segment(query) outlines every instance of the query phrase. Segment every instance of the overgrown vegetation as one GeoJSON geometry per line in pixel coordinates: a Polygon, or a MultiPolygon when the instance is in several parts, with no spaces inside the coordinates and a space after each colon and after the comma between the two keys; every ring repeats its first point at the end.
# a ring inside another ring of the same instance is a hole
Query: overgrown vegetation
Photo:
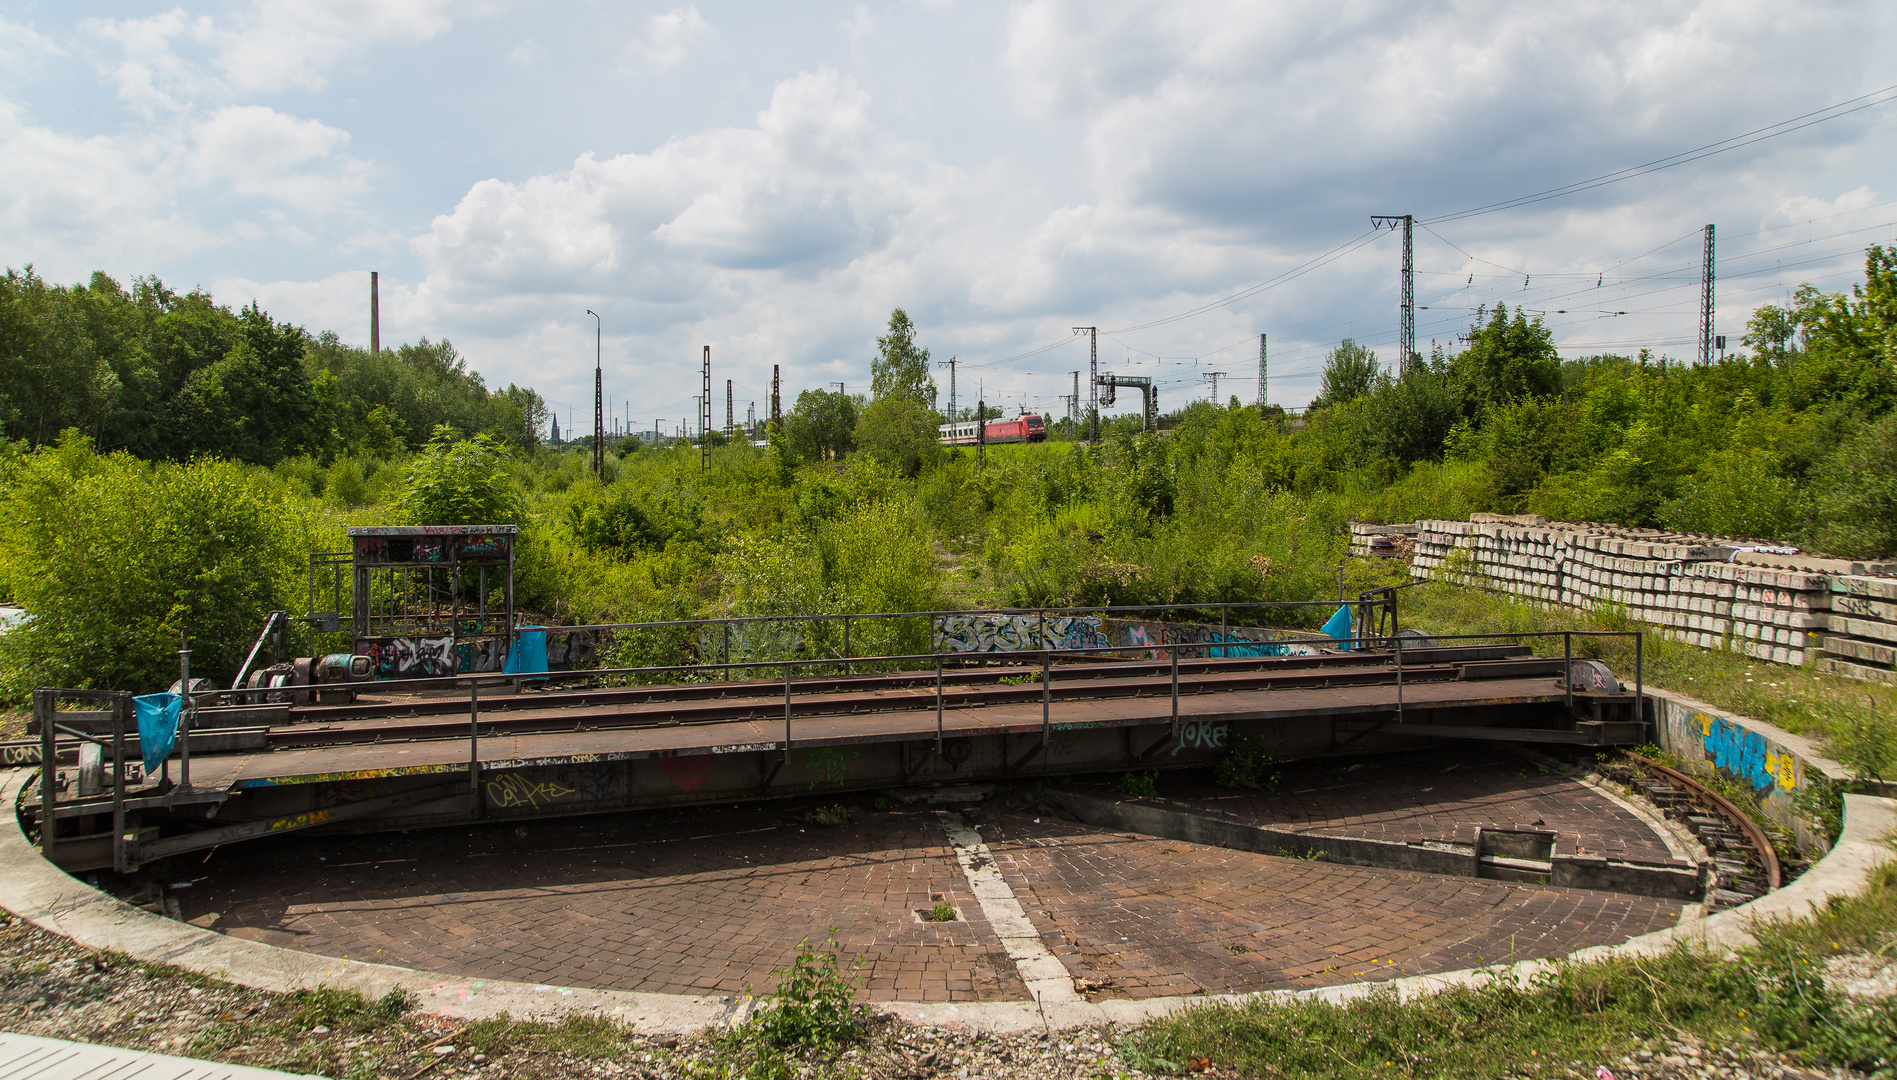
{"type": "Polygon", "coordinates": [[[1685,945],[1659,956],[1558,963],[1523,985],[1505,977],[1405,1001],[1389,990],[1343,1003],[1294,998],[1259,998],[1241,1005],[1204,1006],[1149,1022],[1121,1047],[1124,1061],[1148,1072],[1179,1073],[1207,1059],[1224,1075],[1341,1078],[1399,1075],[1482,1078],[1590,1074],[1631,1054],[1665,1052],[1669,1041],[1690,1036],[1715,1055],[1721,1047],[1789,1052],[1808,1065],[1845,1065],[1877,1078],[1897,1077],[1897,999],[1848,1000],[1825,974],[1827,960],[1847,952],[1889,957],[1897,941],[1897,865],[1885,864],[1862,897],[1836,898],[1812,919],[1759,926],[1757,945],[1726,959],[1685,945]]]}

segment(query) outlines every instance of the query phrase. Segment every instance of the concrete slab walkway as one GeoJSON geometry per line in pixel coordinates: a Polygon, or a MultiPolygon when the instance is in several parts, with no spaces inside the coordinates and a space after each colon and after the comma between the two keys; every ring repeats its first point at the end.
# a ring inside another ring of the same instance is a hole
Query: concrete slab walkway
{"type": "Polygon", "coordinates": [[[178,1058],[154,1053],[0,1031],[0,1080],[274,1080],[282,1080],[298,1075],[245,1066],[178,1058]]]}

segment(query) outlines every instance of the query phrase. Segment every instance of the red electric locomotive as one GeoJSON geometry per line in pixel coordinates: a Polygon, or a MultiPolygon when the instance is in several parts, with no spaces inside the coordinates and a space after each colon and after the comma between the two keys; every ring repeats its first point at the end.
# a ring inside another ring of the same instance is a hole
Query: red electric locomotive
{"type": "MultiPolygon", "coordinates": [[[[1012,419],[995,419],[986,422],[985,441],[990,444],[1009,443],[1031,443],[1045,441],[1047,435],[1045,418],[1037,414],[1023,414],[1012,419]]],[[[940,425],[938,442],[947,445],[974,445],[981,440],[976,421],[968,421],[940,425]]]]}

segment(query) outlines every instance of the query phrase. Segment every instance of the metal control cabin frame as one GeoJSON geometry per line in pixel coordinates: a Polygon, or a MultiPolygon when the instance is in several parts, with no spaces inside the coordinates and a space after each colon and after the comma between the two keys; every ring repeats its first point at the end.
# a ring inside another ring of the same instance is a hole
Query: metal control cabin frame
{"type": "Polygon", "coordinates": [[[516,631],[514,563],[518,527],[511,525],[458,525],[454,526],[365,526],[348,528],[351,551],[313,555],[311,562],[312,621],[320,628],[342,630],[346,621],[354,654],[372,657],[379,678],[408,678],[501,670],[516,631]],[[328,612],[315,611],[317,593],[326,583],[334,607],[328,612]],[[348,589],[340,581],[345,559],[349,568],[348,589]]]}

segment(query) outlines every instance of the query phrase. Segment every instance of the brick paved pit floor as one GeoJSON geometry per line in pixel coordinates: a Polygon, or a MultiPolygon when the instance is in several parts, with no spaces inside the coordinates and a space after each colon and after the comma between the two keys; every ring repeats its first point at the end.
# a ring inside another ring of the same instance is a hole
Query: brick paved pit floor
{"type": "MultiPolygon", "coordinates": [[[[203,863],[184,857],[158,873],[191,886],[175,892],[187,920],[239,936],[326,955],[378,961],[476,978],[503,978],[551,985],[702,994],[766,993],[805,939],[820,941],[833,926],[846,955],[862,956],[866,996],[877,1000],[944,1001],[1025,999],[1026,990],[971,894],[936,813],[921,807],[876,811],[870,798],[844,797],[856,820],[830,828],[804,820],[817,801],[647,812],[367,836],[286,838],[221,849],[203,863]],[[939,896],[957,907],[961,920],[934,924],[917,919],[939,896]]],[[[1647,898],[1309,862],[1113,833],[1061,820],[1016,794],[962,809],[981,829],[1000,868],[1049,948],[1079,978],[1109,981],[1100,994],[1133,997],[1317,986],[1553,955],[1654,930],[1677,921],[1680,906],[1647,898]]],[[[1459,820],[1466,802],[1520,781],[1513,765],[1450,784],[1444,820],[1459,820]]],[[[1538,776],[1535,806],[1566,808],[1591,791],[1538,776]]],[[[1328,792],[1332,815],[1345,808],[1340,788],[1328,792]]],[[[1386,797],[1388,783],[1359,787],[1386,797]]]]}

